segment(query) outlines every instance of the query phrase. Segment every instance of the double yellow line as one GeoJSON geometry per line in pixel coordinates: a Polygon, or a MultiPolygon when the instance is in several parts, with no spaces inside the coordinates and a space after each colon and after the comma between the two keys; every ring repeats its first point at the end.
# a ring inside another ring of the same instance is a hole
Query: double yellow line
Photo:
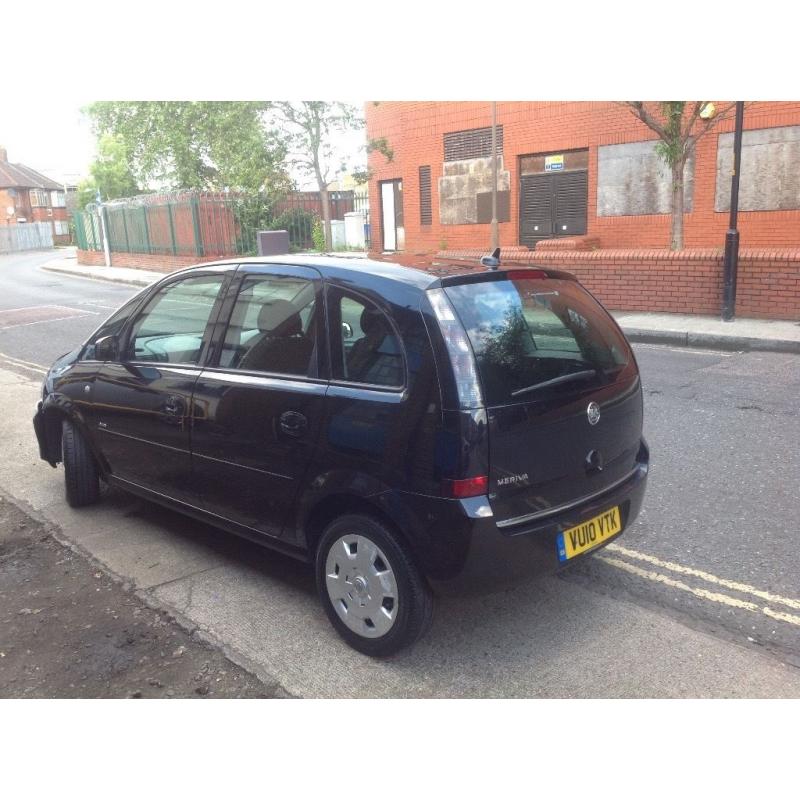
{"type": "Polygon", "coordinates": [[[769,606],[735,597],[721,592],[691,586],[662,572],[641,567],[619,558],[606,555],[609,551],[631,559],[650,564],[662,570],[700,579],[714,586],[728,589],[757,598],[772,605],[781,605],[796,610],[800,610],[800,600],[784,597],[747,584],[719,577],[707,572],[661,559],[611,542],[605,549],[605,553],[599,554],[595,557],[619,569],[657,583],[690,593],[703,599],[733,607],[763,614],[768,617],[795,625],[800,626],[800,615],[775,610],[769,606]]]}
{"type": "Polygon", "coordinates": [[[48,372],[45,366],[13,357],[3,353],[0,353],[0,367],[4,362],[7,366],[20,368],[33,373],[44,375],[48,372]]]}

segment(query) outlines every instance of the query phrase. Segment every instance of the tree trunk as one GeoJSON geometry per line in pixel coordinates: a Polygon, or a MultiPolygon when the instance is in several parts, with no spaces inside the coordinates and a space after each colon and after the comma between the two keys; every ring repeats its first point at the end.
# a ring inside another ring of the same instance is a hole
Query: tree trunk
{"type": "Polygon", "coordinates": [[[332,252],[332,241],[331,218],[329,193],[326,182],[322,174],[321,169],[315,158],[314,168],[319,190],[319,195],[322,208],[324,227],[326,251],[332,252]]]}
{"type": "Polygon", "coordinates": [[[670,250],[683,250],[684,242],[684,188],[683,179],[685,163],[685,158],[674,164],[671,169],[672,184],[671,189],[671,233],[670,250]]]}
{"type": "Polygon", "coordinates": [[[320,195],[322,206],[324,226],[326,249],[329,253],[333,249],[332,238],[331,217],[329,192],[327,187],[320,189],[320,195]]]}

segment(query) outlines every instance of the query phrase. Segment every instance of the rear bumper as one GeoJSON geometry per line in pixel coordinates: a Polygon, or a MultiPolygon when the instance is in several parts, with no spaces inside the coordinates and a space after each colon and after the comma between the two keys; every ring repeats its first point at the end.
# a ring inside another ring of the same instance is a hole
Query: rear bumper
{"type": "MultiPolygon", "coordinates": [[[[616,538],[565,562],[558,561],[558,534],[616,506],[620,507],[622,534],[636,518],[643,502],[649,468],[648,462],[641,462],[625,481],[606,492],[568,510],[527,524],[499,529],[493,516],[485,516],[489,501],[485,498],[474,498],[470,501],[451,501],[434,498],[406,495],[398,501],[408,505],[408,519],[400,522],[421,567],[436,592],[442,594],[474,594],[495,591],[539,575],[552,573],[578,562],[616,538]]],[[[396,520],[398,508],[385,510],[396,520]]]]}

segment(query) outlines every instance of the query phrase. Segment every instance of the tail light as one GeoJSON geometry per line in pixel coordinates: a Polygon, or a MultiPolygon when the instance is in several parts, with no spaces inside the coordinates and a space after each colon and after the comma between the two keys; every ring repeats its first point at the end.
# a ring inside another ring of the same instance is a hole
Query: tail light
{"type": "Polygon", "coordinates": [[[458,499],[477,496],[486,494],[488,490],[488,476],[478,476],[470,478],[453,480],[445,480],[443,483],[443,494],[447,497],[458,499]]]}
{"type": "Polygon", "coordinates": [[[427,293],[443,336],[454,373],[460,408],[465,409],[480,407],[483,403],[481,389],[473,352],[465,331],[443,289],[430,289],[427,293]]]}

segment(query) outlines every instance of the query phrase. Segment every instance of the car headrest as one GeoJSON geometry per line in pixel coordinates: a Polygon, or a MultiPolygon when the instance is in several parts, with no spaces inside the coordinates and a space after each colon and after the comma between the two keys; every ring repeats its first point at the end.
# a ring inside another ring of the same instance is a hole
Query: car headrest
{"type": "Polygon", "coordinates": [[[369,308],[365,308],[362,313],[360,319],[360,327],[366,336],[384,331],[385,324],[383,318],[383,314],[376,309],[369,308]]]}
{"type": "Polygon", "coordinates": [[[257,323],[260,331],[273,336],[286,337],[302,334],[302,321],[299,313],[294,305],[285,299],[275,299],[265,303],[260,310],[257,323]]]}

